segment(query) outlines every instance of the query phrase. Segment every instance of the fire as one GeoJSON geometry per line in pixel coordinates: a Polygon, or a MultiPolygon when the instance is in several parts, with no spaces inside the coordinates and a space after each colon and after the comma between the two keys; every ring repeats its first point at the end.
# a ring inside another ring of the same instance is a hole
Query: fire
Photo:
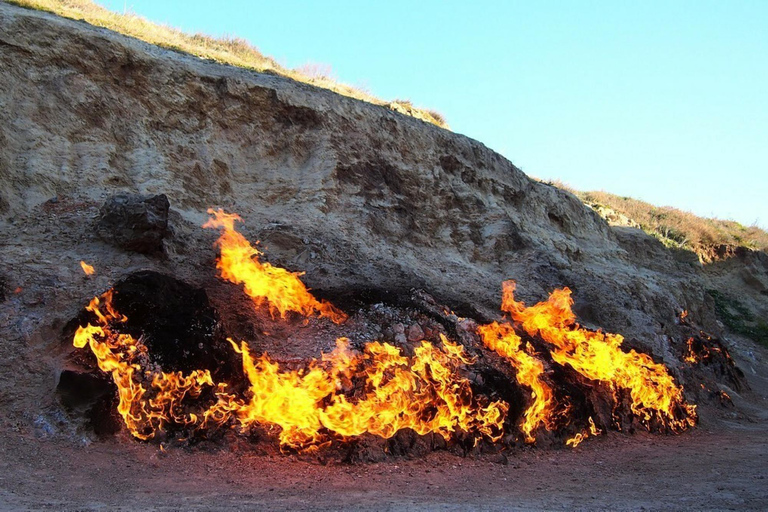
{"type": "Polygon", "coordinates": [[[687,352],[684,357],[684,361],[691,364],[695,364],[709,358],[710,354],[706,346],[701,345],[701,350],[696,350],[694,346],[695,342],[694,338],[690,337],[687,340],[687,352]]]}
{"type": "Polygon", "coordinates": [[[303,273],[291,272],[285,269],[273,266],[267,262],[261,263],[258,258],[263,254],[251,245],[248,240],[235,230],[234,223],[242,220],[237,214],[226,214],[223,210],[208,209],[208,213],[213,215],[202,227],[207,228],[217,228],[223,230],[216,243],[222,252],[216,263],[222,278],[236,284],[243,284],[245,293],[251,298],[257,307],[267,304],[272,315],[284,318],[289,311],[306,316],[316,315],[327,318],[336,323],[341,323],[348,319],[346,315],[331,304],[325,301],[319,301],[313,297],[299,278],[303,273]]]}
{"type": "Polygon", "coordinates": [[[226,384],[215,385],[208,370],[196,370],[186,376],[179,372],[168,373],[146,369],[147,351],[145,344],[127,334],[117,333],[111,326],[128,321],[126,317],[116,312],[112,305],[112,289],[100,297],[94,298],[86,308],[97,316],[99,326],[90,324],[78,328],[74,336],[73,345],[78,348],[89,346],[96,358],[98,366],[103,372],[110,374],[118,392],[118,412],[122,417],[126,426],[133,436],[142,440],[152,439],[169,425],[202,426],[210,427],[227,421],[227,411],[232,397],[225,392],[226,384]],[[212,407],[196,413],[185,411],[189,408],[184,399],[197,400],[205,388],[215,388],[215,394],[219,399],[212,407]]]}
{"type": "Polygon", "coordinates": [[[80,265],[85,275],[89,276],[93,275],[95,272],[95,268],[84,261],[80,260],[80,265]]]}
{"type": "Polygon", "coordinates": [[[472,432],[497,440],[500,436],[507,406],[504,402],[493,402],[481,407],[473,396],[468,380],[458,375],[459,366],[473,363],[460,347],[443,336],[441,349],[425,341],[415,349],[414,357],[406,357],[395,347],[386,343],[373,342],[366,345],[362,354],[352,354],[345,338],[337,339],[337,349],[319,361],[311,361],[305,370],[285,371],[265,354],[254,359],[246,342],[231,346],[242,355],[244,372],[250,384],[250,400],[243,400],[227,392],[225,383],[214,384],[209,370],[196,370],[188,375],[145,370],[143,363],[147,355],[146,346],[131,336],[115,332],[111,324],[127,322],[127,318],[113,309],[111,290],[100,297],[93,298],[87,309],[96,315],[99,325],[88,325],[77,330],[73,343],[78,349],[88,345],[96,357],[100,369],[111,376],[118,389],[118,411],[132,435],[143,440],[151,439],[169,425],[184,426],[194,430],[222,425],[235,416],[243,427],[264,424],[278,427],[280,443],[291,448],[304,449],[330,440],[329,434],[342,439],[368,433],[387,438],[407,427],[420,434],[437,433],[447,440],[457,431],[472,432]],[[207,389],[213,390],[217,400],[204,409],[189,406],[207,389]],[[363,396],[346,396],[343,385],[354,381],[362,384],[363,396]]]}
{"type": "MultiPolygon", "coordinates": [[[[424,340],[407,354],[393,344],[373,340],[355,351],[347,338],[336,339],[336,350],[307,362],[301,369],[289,368],[265,354],[253,355],[247,341],[229,343],[242,359],[244,393],[232,392],[243,387],[214,381],[209,370],[198,369],[189,373],[161,371],[152,365],[144,341],[124,333],[127,320],[112,304],[113,293],[111,289],[87,305],[96,322],[78,328],[72,343],[78,348],[90,347],[101,370],[111,376],[118,390],[118,411],[131,435],[146,441],[173,430],[183,430],[185,434],[229,425],[242,433],[260,425],[275,432],[282,447],[305,450],[367,434],[388,438],[405,428],[420,434],[436,434],[448,440],[460,433],[496,442],[502,438],[510,404],[475,395],[464,370],[475,363],[462,346],[441,335],[439,344],[424,340]]],[[[622,396],[629,396],[631,412],[649,429],[661,426],[677,433],[696,423],[695,406],[684,402],[682,391],[664,366],[633,350],[622,350],[622,335],[590,331],[577,325],[568,288],[553,291],[548,300],[529,307],[514,299],[515,282],[503,282],[502,308],[505,320],[476,327],[484,344],[514,366],[516,381],[531,394],[518,426],[526,443],[534,443],[540,429],[573,432],[567,395],[555,397],[553,366],[568,366],[585,378],[605,384],[612,392],[615,415],[622,396]]],[[[290,312],[344,322],[347,316],[328,302],[316,300],[300,280],[300,274],[259,262],[260,253],[233,227],[239,216],[209,209],[212,216],[203,227],[223,230],[216,243],[222,252],[216,264],[223,279],[242,286],[256,306],[267,306],[275,322],[282,320],[290,312]]],[[[602,433],[590,415],[588,425],[565,442],[572,447],[602,433]]],[[[692,339],[688,351],[693,354],[692,339]]]]}
{"type": "Polygon", "coordinates": [[[335,352],[322,358],[322,362],[312,361],[305,371],[283,371],[265,355],[254,359],[245,341],[233,347],[243,356],[243,367],[250,383],[251,399],[237,413],[241,425],[272,424],[280,427],[279,439],[282,445],[299,449],[329,440],[324,431],[342,438],[352,437],[370,433],[387,439],[402,429],[409,428],[420,434],[437,433],[447,440],[457,431],[478,432],[492,439],[500,438],[507,405],[501,402],[493,402],[483,408],[476,404],[468,381],[456,375],[459,365],[471,363],[460,346],[443,337],[441,349],[425,341],[415,349],[413,357],[404,356],[399,349],[387,343],[373,342],[367,344],[361,354],[351,354],[347,339],[339,338],[335,352]],[[363,395],[349,397],[343,391],[343,382],[359,382],[363,395]]]}
{"type": "Polygon", "coordinates": [[[508,323],[494,322],[490,324],[478,327],[478,332],[486,345],[508,360],[516,369],[516,379],[523,386],[530,389],[532,402],[525,412],[521,428],[527,443],[533,443],[535,440],[534,431],[541,426],[551,430],[551,420],[555,407],[554,397],[551,387],[543,380],[544,368],[543,363],[533,355],[527,352],[521,348],[522,339],[515,332],[513,327],[508,323]]]}
{"type": "Polygon", "coordinates": [[[585,377],[608,384],[615,394],[620,390],[629,390],[632,412],[640,417],[647,427],[652,420],[658,420],[673,431],[681,431],[694,425],[696,421],[695,406],[686,403],[682,394],[682,388],[677,386],[664,365],[656,363],[647,355],[631,350],[627,353],[621,349],[623,336],[616,334],[589,331],[576,323],[571,307],[573,303],[570,290],[566,288],[553,291],[548,300],[526,308],[523,303],[514,301],[515,282],[506,280],[503,284],[502,309],[531,336],[539,336],[550,345],[552,358],[558,364],[570,366],[585,377]]]}
{"type": "Polygon", "coordinates": [[[686,342],[686,352],[683,358],[684,361],[691,364],[708,364],[717,357],[722,357],[726,362],[733,363],[730,355],[725,347],[717,346],[711,338],[704,333],[700,333],[706,338],[697,338],[689,337],[686,342]]]}
{"type": "Polygon", "coordinates": [[[566,445],[575,448],[582,442],[587,438],[591,436],[597,436],[601,434],[601,432],[596,426],[591,416],[589,419],[589,429],[586,429],[578,433],[566,441],[566,445]]]}

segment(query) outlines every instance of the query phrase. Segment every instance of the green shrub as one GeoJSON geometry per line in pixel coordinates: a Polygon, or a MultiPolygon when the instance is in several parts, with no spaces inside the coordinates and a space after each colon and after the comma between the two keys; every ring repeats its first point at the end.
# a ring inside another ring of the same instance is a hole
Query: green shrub
{"type": "Polygon", "coordinates": [[[768,323],[762,320],[756,320],[753,313],[740,302],[735,299],[731,298],[716,290],[707,290],[707,293],[713,298],[715,305],[715,311],[718,318],[731,331],[749,338],[756,342],[768,347],[768,323]]]}

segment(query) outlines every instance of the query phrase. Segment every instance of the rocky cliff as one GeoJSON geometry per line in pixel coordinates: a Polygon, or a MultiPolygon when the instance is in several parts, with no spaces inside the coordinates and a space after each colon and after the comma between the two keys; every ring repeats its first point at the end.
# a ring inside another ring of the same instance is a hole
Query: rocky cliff
{"type": "MultiPolygon", "coordinates": [[[[212,274],[216,233],[201,229],[208,207],[222,207],[243,216],[242,231],[252,240],[259,239],[270,260],[292,270],[306,271],[305,282],[322,295],[333,296],[363,290],[397,293],[420,287],[458,311],[489,317],[497,314],[502,279],[516,279],[520,297],[530,303],[544,298],[555,286],[572,288],[579,317],[585,324],[625,334],[632,344],[645,347],[674,368],[682,341],[675,318],[684,309],[699,327],[718,333],[710,277],[697,261],[673,252],[635,228],[612,228],[570,193],[532,180],[504,158],[477,141],[397,113],[290,80],[226,66],[168,51],[83,23],[0,3],[0,226],[2,298],[0,305],[0,353],[7,364],[24,369],[23,375],[2,372],[1,402],[11,403],[23,393],[45,394],[57,382],[56,366],[36,356],[58,345],[62,329],[88,299],[122,276],[139,269],[155,269],[200,284],[212,274]],[[118,249],[99,238],[95,224],[101,204],[115,193],[166,194],[170,202],[169,233],[162,253],[153,255],[118,249]],[[96,277],[87,280],[78,266],[81,259],[96,266],[96,277]],[[33,392],[16,385],[33,380],[46,383],[33,392]]],[[[748,268],[722,269],[718,278],[765,312],[768,269],[765,258],[755,257],[748,268]]]]}

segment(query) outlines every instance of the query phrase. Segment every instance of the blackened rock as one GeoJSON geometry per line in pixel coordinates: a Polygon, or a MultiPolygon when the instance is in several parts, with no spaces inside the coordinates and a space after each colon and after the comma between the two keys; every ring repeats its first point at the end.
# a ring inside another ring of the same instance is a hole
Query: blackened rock
{"type": "Polygon", "coordinates": [[[116,398],[114,390],[114,385],[106,374],[96,374],[91,370],[71,368],[61,372],[56,391],[60,402],[69,413],[86,418],[89,425],[98,436],[106,436],[114,434],[120,430],[121,420],[116,409],[116,398]]]}
{"type": "Polygon", "coordinates": [[[226,340],[226,335],[220,325],[218,314],[211,304],[205,291],[170,276],[147,270],[134,273],[117,282],[114,287],[113,304],[118,311],[129,319],[119,327],[136,338],[141,337],[148,349],[151,361],[159,364],[163,371],[181,371],[187,374],[196,369],[208,369],[219,380],[228,378],[240,365],[226,340]]]}
{"type": "Polygon", "coordinates": [[[166,195],[147,196],[135,194],[118,194],[109,198],[101,208],[97,229],[97,234],[105,241],[117,247],[128,250],[146,254],[158,253],[163,251],[163,239],[168,235],[168,213],[170,204],[166,195]]]}

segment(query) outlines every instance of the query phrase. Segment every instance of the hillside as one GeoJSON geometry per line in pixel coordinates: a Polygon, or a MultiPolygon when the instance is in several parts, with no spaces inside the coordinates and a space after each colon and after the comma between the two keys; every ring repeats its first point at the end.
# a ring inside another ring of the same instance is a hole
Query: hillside
{"type": "Polygon", "coordinates": [[[57,15],[0,2],[0,356],[7,370],[0,373],[0,509],[329,509],[436,508],[529,509],[716,508],[766,509],[765,463],[768,423],[768,348],[759,344],[768,314],[768,253],[730,245],[710,261],[663,243],[630,223],[612,225],[568,191],[535,180],[480,142],[386,108],[279,75],[217,63],[57,15]],[[308,300],[287,312],[257,293],[259,287],[228,273],[229,265],[269,276],[263,288],[308,300]],[[526,431],[528,412],[544,401],[546,415],[526,431]],[[261,405],[300,428],[287,428],[258,411],[261,405]],[[297,435],[296,445],[275,440],[284,432],[297,435]],[[170,402],[176,414],[154,414],[158,406],[170,402]]]}
{"type": "MultiPolygon", "coordinates": [[[[236,38],[216,38],[201,34],[188,34],[168,26],[155,23],[129,12],[122,14],[105,9],[92,0],[5,0],[19,6],[51,12],[64,17],[81,20],[166,48],[227,64],[266,73],[272,73],[333,91],[343,95],[386,107],[448,129],[444,117],[435,111],[413,107],[410,101],[398,100],[389,102],[378,99],[363,91],[338,82],[332,78],[330,71],[316,66],[307,66],[296,69],[287,69],[246,41],[236,38]]],[[[627,223],[621,216],[626,217],[631,225],[636,225],[669,247],[693,251],[702,259],[707,261],[717,257],[717,246],[730,246],[761,250],[768,250],[768,233],[756,227],[747,227],[735,222],[704,218],[668,206],[660,207],[628,197],[622,197],[602,191],[580,192],[559,182],[552,183],[574,194],[586,204],[594,209],[609,222],[627,223]]]]}
{"type": "Polygon", "coordinates": [[[693,251],[703,261],[709,262],[718,257],[719,246],[741,247],[749,250],[768,251],[768,232],[756,226],[745,226],[737,222],[712,218],[706,218],[669,206],[658,206],[629,197],[620,196],[603,191],[578,191],[560,182],[550,182],[555,186],[567,190],[575,195],[612,225],[639,227],[649,234],[657,238],[668,247],[693,251]]]}
{"type": "Polygon", "coordinates": [[[435,111],[416,107],[408,100],[385,101],[375,97],[363,90],[338,82],[329,71],[321,67],[309,65],[293,69],[286,68],[270,57],[264,55],[247,41],[235,37],[218,38],[199,33],[189,34],[171,27],[153,22],[129,12],[119,13],[108,10],[92,0],[3,0],[16,5],[49,12],[65,17],[86,22],[166,48],[221,63],[286,77],[330,90],[343,95],[389,108],[393,110],[448,129],[446,121],[441,114],[435,111]]]}

